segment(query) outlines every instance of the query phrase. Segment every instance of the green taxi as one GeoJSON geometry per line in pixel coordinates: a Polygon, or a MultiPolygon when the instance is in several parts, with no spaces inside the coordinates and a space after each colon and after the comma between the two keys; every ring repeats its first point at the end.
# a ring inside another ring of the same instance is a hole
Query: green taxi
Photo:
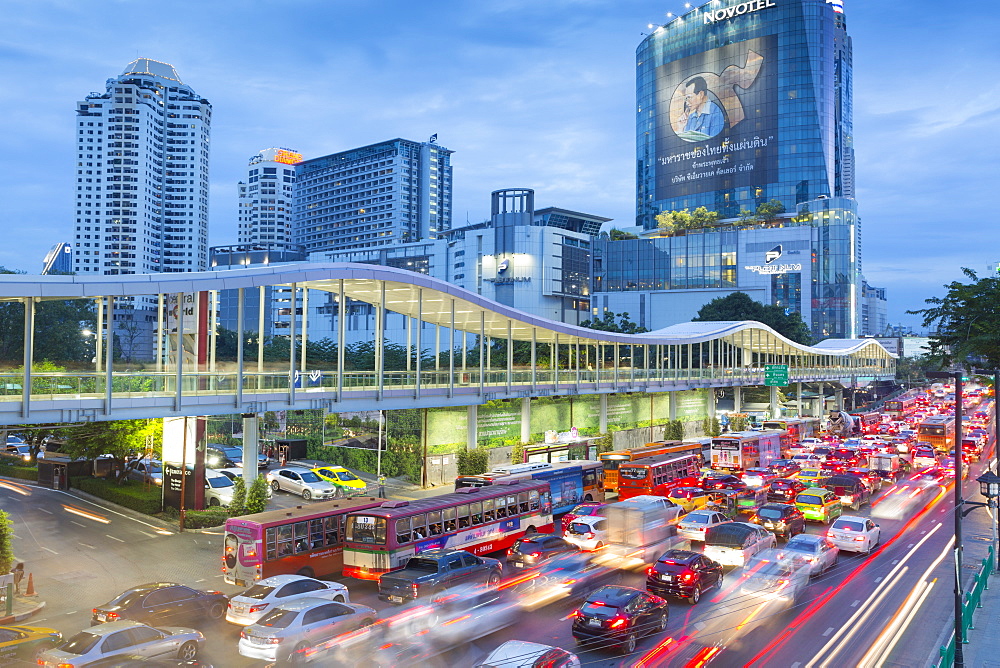
{"type": "Polygon", "coordinates": [[[824,523],[828,523],[842,515],[842,504],[839,497],[832,491],[821,488],[813,488],[800,492],[795,499],[795,506],[802,512],[805,519],[824,523]]]}

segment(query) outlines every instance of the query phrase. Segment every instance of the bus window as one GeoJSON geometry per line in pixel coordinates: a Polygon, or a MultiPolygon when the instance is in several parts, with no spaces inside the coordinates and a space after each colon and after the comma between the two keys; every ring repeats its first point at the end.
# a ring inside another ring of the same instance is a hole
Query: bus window
{"type": "Polygon", "coordinates": [[[474,502],[470,504],[472,526],[473,525],[483,524],[482,507],[482,502],[474,502]]]}
{"type": "Polygon", "coordinates": [[[304,521],[295,523],[295,553],[307,552],[309,549],[308,537],[309,521],[304,521]]]}
{"type": "Polygon", "coordinates": [[[278,526],[277,547],[277,556],[282,557],[290,555],[293,553],[292,541],[292,524],[278,526]]]}
{"type": "Polygon", "coordinates": [[[329,516],[325,518],[326,545],[330,546],[335,545],[339,542],[339,532],[340,516],[329,516]]]}
{"type": "Polygon", "coordinates": [[[497,520],[506,518],[507,512],[506,513],[505,497],[499,497],[495,500],[496,512],[496,516],[497,520]]]}
{"type": "Polygon", "coordinates": [[[446,508],[443,512],[444,518],[444,528],[445,532],[452,532],[456,530],[456,508],[452,507],[446,508]]]}
{"type": "Polygon", "coordinates": [[[440,535],[442,532],[441,511],[431,511],[427,513],[427,523],[428,531],[430,536],[440,535]]]}
{"type": "Polygon", "coordinates": [[[482,503],[483,507],[484,522],[489,523],[494,521],[494,514],[493,510],[494,506],[494,499],[484,499],[482,503]]]}
{"type": "Polygon", "coordinates": [[[583,471],[583,484],[584,488],[596,487],[597,483],[597,469],[589,469],[583,471]]]}
{"type": "Polygon", "coordinates": [[[529,490],[529,508],[532,512],[539,509],[539,492],[536,490],[529,490]]]}
{"type": "Polygon", "coordinates": [[[420,540],[425,539],[428,535],[426,524],[426,514],[421,514],[412,517],[411,520],[413,536],[413,540],[420,540]]]}
{"type": "Polygon", "coordinates": [[[273,560],[277,558],[276,528],[272,527],[267,529],[266,530],[266,537],[265,541],[266,557],[267,560],[273,560]]]}
{"type": "Polygon", "coordinates": [[[470,527],[470,523],[469,504],[462,504],[457,507],[458,513],[458,528],[461,529],[470,527]]]}
{"type": "Polygon", "coordinates": [[[528,492],[519,492],[518,497],[519,509],[520,513],[527,513],[529,509],[528,498],[528,492]]]}
{"type": "Polygon", "coordinates": [[[384,544],[386,536],[386,519],[382,517],[364,516],[349,516],[345,537],[347,541],[354,541],[372,544],[384,544]]]}
{"type": "Polygon", "coordinates": [[[507,499],[507,516],[513,516],[517,514],[517,496],[511,495],[506,497],[507,499]]]}
{"type": "Polygon", "coordinates": [[[396,541],[401,544],[410,542],[411,538],[410,526],[411,528],[410,518],[406,517],[407,518],[397,518],[395,522],[396,541]]]}
{"type": "Polygon", "coordinates": [[[318,519],[314,519],[310,521],[310,549],[317,549],[324,546],[324,539],[323,518],[318,519]]]}

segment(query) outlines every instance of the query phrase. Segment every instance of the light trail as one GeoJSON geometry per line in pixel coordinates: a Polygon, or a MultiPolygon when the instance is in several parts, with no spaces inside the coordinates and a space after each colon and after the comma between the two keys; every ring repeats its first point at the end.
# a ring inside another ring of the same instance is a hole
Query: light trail
{"type": "Polygon", "coordinates": [[[67,512],[90,520],[105,524],[110,524],[111,520],[103,516],[70,505],[62,504],[63,509],[67,512]]]}

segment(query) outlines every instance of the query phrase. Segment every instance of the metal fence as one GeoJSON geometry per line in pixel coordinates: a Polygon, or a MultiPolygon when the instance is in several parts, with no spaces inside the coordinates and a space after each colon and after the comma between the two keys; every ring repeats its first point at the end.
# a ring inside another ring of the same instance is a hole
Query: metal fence
{"type": "MultiPolygon", "coordinates": [[[[986,557],[982,559],[979,571],[976,575],[971,590],[965,593],[962,609],[963,635],[968,643],[967,631],[975,628],[973,622],[973,614],[976,609],[982,607],[981,599],[983,591],[988,588],[988,581],[993,569],[994,559],[994,548],[991,544],[986,557]]],[[[955,654],[955,635],[953,630],[947,643],[939,648],[940,660],[936,663],[937,668],[943,668],[953,665],[955,654]]]]}

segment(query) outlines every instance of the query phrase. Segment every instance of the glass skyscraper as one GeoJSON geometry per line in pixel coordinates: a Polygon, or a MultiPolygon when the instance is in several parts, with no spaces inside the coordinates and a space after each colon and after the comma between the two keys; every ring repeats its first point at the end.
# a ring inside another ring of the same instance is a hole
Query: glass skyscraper
{"type": "Polygon", "coordinates": [[[759,204],[778,199],[790,213],[801,203],[824,197],[854,198],[854,167],[852,136],[852,49],[842,2],[823,0],[713,0],[655,29],[637,48],[637,225],[647,229],[656,228],[655,216],[662,211],[704,206],[726,218],[736,218],[744,208],[754,212],[759,204]]]}

